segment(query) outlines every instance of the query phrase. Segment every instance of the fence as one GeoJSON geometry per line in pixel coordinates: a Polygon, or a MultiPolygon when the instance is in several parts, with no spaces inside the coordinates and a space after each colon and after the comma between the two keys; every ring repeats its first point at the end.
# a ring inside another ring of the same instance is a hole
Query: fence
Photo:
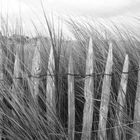
{"type": "MultiPolygon", "coordinates": [[[[102,86],[101,99],[99,112],[100,112],[99,116],[98,131],[98,139],[103,140],[108,140],[107,133],[107,127],[106,127],[108,119],[109,104],[110,100],[111,86],[112,75],[113,57],[113,47],[112,43],[109,44],[109,48],[108,55],[106,62],[105,73],[94,73],[94,56],[93,43],[91,38],[89,44],[87,55],[86,64],[86,71],[84,85],[84,96],[85,100],[83,112],[83,119],[81,136],[81,140],[91,140],[92,138],[93,117],[94,111],[94,103],[95,105],[94,98],[94,75],[103,75],[102,86]]],[[[48,67],[46,75],[40,75],[41,67],[41,58],[39,48],[40,44],[37,44],[34,54],[32,65],[32,70],[31,75],[28,75],[29,79],[28,80],[33,82],[31,92],[35,94],[32,95],[36,100],[39,93],[40,94],[39,88],[41,77],[47,76],[46,81],[46,102],[51,108],[53,113],[57,115],[56,104],[56,82],[55,63],[54,50],[51,46],[48,62],[48,67]]],[[[118,91],[118,95],[117,100],[115,113],[116,117],[116,122],[113,129],[114,133],[114,137],[116,140],[120,139],[125,136],[123,128],[124,122],[124,118],[123,113],[126,100],[126,94],[128,78],[129,70],[129,57],[126,53],[121,78],[120,87],[118,91]]],[[[68,77],[68,105],[68,140],[75,140],[75,98],[74,77],[79,75],[74,74],[73,59],[71,54],[69,60],[67,77],[68,77]]],[[[22,78],[23,74],[21,70],[21,59],[23,59],[24,54],[21,55],[19,52],[23,52],[21,48],[17,49],[14,66],[14,77],[13,77],[15,85],[19,87],[21,83],[20,78],[22,78]]],[[[134,118],[134,122],[140,121],[140,114],[138,109],[140,105],[139,100],[140,96],[139,92],[140,88],[139,84],[140,76],[140,71],[139,73],[138,84],[137,88],[135,105],[134,118]]],[[[52,114],[48,109],[47,111],[48,121],[53,129],[55,129],[55,122],[52,122],[52,114]]],[[[140,125],[136,123],[133,127],[137,135],[137,139],[139,138],[138,131],[140,134],[140,125]]],[[[1,79],[3,79],[1,71],[1,79]]]]}

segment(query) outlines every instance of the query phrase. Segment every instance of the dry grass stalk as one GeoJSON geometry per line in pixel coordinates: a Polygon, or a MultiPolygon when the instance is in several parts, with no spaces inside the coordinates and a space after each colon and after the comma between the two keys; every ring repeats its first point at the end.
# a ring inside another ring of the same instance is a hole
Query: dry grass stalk
{"type": "MultiPolygon", "coordinates": [[[[75,128],[75,102],[74,87],[74,76],[70,75],[68,75],[68,140],[74,140],[75,128]]],[[[71,56],[70,57],[69,62],[68,73],[73,74],[73,60],[71,56]]]]}
{"type": "Polygon", "coordinates": [[[118,109],[117,114],[117,121],[119,122],[115,123],[119,126],[116,126],[115,133],[115,138],[118,139],[116,140],[121,139],[122,133],[123,130],[121,130],[122,128],[122,124],[121,124],[123,120],[123,116],[124,108],[126,100],[126,92],[127,88],[128,76],[129,62],[129,58],[127,54],[125,57],[125,59],[123,67],[123,72],[121,76],[120,88],[119,89],[117,101],[118,105],[117,111],[118,109]]]}
{"type": "Polygon", "coordinates": [[[99,131],[98,136],[100,140],[105,140],[107,139],[106,130],[105,132],[106,128],[107,118],[108,112],[108,108],[110,96],[111,79],[110,73],[111,74],[112,72],[113,59],[112,48],[112,43],[109,44],[109,49],[107,61],[106,63],[105,74],[109,74],[108,75],[104,75],[103,83],[102,87],[101,102],[100,109],[99,124],[99,131]]]}
{"type": "MultiPolygon", "coordinates": [[[[93,107],[94,101],[93,99],[94,95],[93,78],[91,75],[90,77],[86,77],[85,82],[84,94],[85,98],[85,102],[83,116],[83,122],[82,135],[81,140],[90,140],[91,138],[92,125],[93,119],[93,107]]],[[[93,72],[93,59],[94,61],[93,48],[92,40],[90,37],[89,45],[88,54],[87,52],[86,68],[86,74],[92,74],[93,72]]]]}

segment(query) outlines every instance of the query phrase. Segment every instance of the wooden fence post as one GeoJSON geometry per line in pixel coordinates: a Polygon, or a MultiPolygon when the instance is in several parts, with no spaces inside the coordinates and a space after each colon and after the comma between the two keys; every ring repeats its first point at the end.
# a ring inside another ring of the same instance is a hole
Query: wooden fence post
{"type": "Polygon", "coordinates": [[[121,76],[121,80],[118,94],[117,102],[118,106],[116,107],[119,107],[115,110],[117,110],[116,114],[117,112],[116,116],[117,114],[117,121],[119,121],[115,124],[118,124],[114,127],[116,127],[115,130],[115,137],[117,140],[121,139],[122,133],[122,127],[121,125],[123,124],[121,124],[123,120],[123,115],[124,107],[126,100],[126,92],[127,88],[128,76],[129,60],[128,54],[127,56],[126,54],[124,63],[123,68],[123,72],[121,76]]]}
{"type": "Polygon", "coordinates": [[[23,44],[19,43],[18,42],[17,46],[15,41],[16,48],[15,57],[14,67],[14,71],[13,74],[14,72],[13,76],[14,75],[13,79],[14,83],[14,88],[19,89],[19,88],[22,89],[23,87],[23,80],[24,66],[24,48],[23,44]]]}
{"type": "MultiPolygon", "coordinates": [[[[74,76],[72,75],[68,75],[68,140],[74,140],[75,128],[75,101],[74,86],[74,76]]],[[[73,61],[72,56],[70,56],[69,63],[68,72],[69,74],[73,74],[73,61]]]]}
{"type": "MultiPolygon", "coordinates": [[[[134,133],[133,131],[133,136],[135,140],[139,140],[140,138],[140,71],[138,71],[138,77],[137,88],[135,100],[135,104],[134,115],[134,122],[133,127],[134,131],[133,129],[134,133]]],[[[139,66],[140,68],[140,63],[139,66]]]]}
{"type": "Polygon", "coordinates": [[[40,80],[40,76],[39,78],[41,71],[41,59],[40,52],[41,46],[41,42],[42,41],[38,40],[36,46],[35,51],[34,49],[34,54],[32,62],[32,66],[31,75],[32,73],[31,81],[33,84],[33,89],[32,94],[35,99],[36,99],[39,93],[39,88],[40,80]]]}
{"type": "Polygon", "coordinates": [[[15,59],[14,66],[14,84],[15,88],[18,88],[19,86],[20,83],[21,85],[21,79],[20,79],[22,75],[21,74],[21,68],[20,61],[19,52],[20,48],[19,50],[20,46],[19,44],[16,49],[15,59]]]}
{"type": "Polygon", "coordinates": [[[113,63],[112,44],[111,42],[109,45],[109,50],[106,64],[105,73],[103,81],[102,89],[101,100],[100,110],[99,119],[99,126],[98,130],[99,128],[98,136],[100,140],[105,140],[107,139],[106,130],[106,125],[108,112],[108,108],[110,96],[111,79],[112,67],[113,63]]]}
{"type": "Polygon", "coordinates": [[[56,99],[55,90],[56,92],[55,85],[55,64],[54,53],[53,46],[51,46],[50,51],[49,59],[48,62],[47,77],[46,94],[46,99],[47,113],[47,117],[48,121],[50,124],[51,129],[54,129],[55,131],[54,122],[55,124],[56,108],[56,99]]]}
{"type": "MultiPolygon", "coordinates": [[[[94,88],[93,77],[94,76],[90,76],[85,78],[85,85],[84,90],[85,102],[83,114],[83,124],[81,140],[89,140],[91,139],[91,135],[93,119],[93,114],[94,106],[93,108],[94,102],[94,88]]],[[[93,59],[94,61],[93,48],[92,39],[90,38],[88,51],[87,55],[86,66],[86,75],[90,74],[92,75],[93,73],[93,59]]]]}

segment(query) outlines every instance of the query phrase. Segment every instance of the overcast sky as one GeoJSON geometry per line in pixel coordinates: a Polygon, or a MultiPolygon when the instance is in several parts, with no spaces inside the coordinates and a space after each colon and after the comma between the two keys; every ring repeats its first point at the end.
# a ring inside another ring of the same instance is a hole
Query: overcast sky
{"type": "MultiPolygon", "coordinates": [[[[100,17],[103,18],[110,18],[123,15],[131,15],[136,17],[140,16],[140,0],[42,0],[44,4],[44,6],[46,13],[52,13],[52,12],[60,16],[73,16],[77,17],[80,16],[96,18],[100,17]]],[[[35,22],[40,22],[36,19],[42,20],[42,12],[41,7],[40,0],[0,0],[0,14],[1,12],[4,16],[7,12],[11,22],[14,22],[17,17],[21,16],[23,20],[27,24],[33,20],[34,18],[35,22]]]]}

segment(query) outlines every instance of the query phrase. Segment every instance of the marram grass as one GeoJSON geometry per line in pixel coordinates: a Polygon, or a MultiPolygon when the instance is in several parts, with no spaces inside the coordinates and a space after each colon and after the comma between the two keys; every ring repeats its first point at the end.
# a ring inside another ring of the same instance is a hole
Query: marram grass
{"type": "Polygon", "coordinates": [[[94,90],[93,103],[93,115],[91,127],[91,139],[99,139],[99,130],[106,131],[106,139],[115,139],[115,129],[119,127],[122,135],[121,139],[132,139],[138,137],[139,133],[134,124],[138,124],[139,118],[134,116],[138,110],[134,109],[137,98],[135,98],[137,89],[138,80],[140,48],[140,43],[138,39],[134,39],[135,33],[131,34],[125,30],[123,31],[114,25],[114,28],[110,29],[101,24],[101,30],[94,27],[93,24],[83,21],[70,20],[68,23],[69,25],[69,29],[76,40],[65,40],[61,31],[61,29],[57,35],[53,27],[50,26],[49,22],[46,17],[47,24],[49,31],[50,37],[47,38],[39,36],[36,38],[25,38],[19,35],[19,39],[17,39],[18,35],[16,36],[10,37],[2,35],[0,39],[1,49],[1,54],[0,58],[1,62],[0,77],[0,100],[0,129],[1,137],[13,140],[43,140],[68,139],[68,97],[68,66],[70,56],[73,60],[74,85],[75,105],[75,129],[74,136],[75,140],[81,140],[83,124],[83,113],[85,101],[84,92],[84,86],[86,78],[86,61],[88,57],[87,55],[90,37],[92,40],[93,58],[93,70],[95,74],[93,78],[92,86],[94,90]],[[112,53],[113,59],[110,94],[110,98],[108,103],[108,112],[106,115],[106,126],[105,130],[99,129],[100,107],[101,97],[104,75],[105,71],[110,41],[112,44],[112,53]],[[123,117],[123,121],[117,119],[116,110],[120,108],[120,106],[118,107],[117,101],[123,68],[126,53],[129,57],[129,65],[128,80],[126,94],[126,100],[122,111],[120,112],[123,117]],[[46,99],[46,89],[48,94],[47,85],[48,76],[50,76],[51,82],[54,84],[56,97],[54,102],[55,110],[46,99]],[[48,69],[50,52],[53,48],[53,52],[55,64],[54,68],[51,72],[53,79],[49,74],[50,70],[48,69]],[[37,73],[33,74],[33,69],[39,70],[39,74],[37,73]],[[37,52],[37,45],[40,45],[37,52]],[[34,94],[34,90],[36,90],[36,94],[34,94]],[[39,59],[37,62],[35,58],[39,59]]]}

